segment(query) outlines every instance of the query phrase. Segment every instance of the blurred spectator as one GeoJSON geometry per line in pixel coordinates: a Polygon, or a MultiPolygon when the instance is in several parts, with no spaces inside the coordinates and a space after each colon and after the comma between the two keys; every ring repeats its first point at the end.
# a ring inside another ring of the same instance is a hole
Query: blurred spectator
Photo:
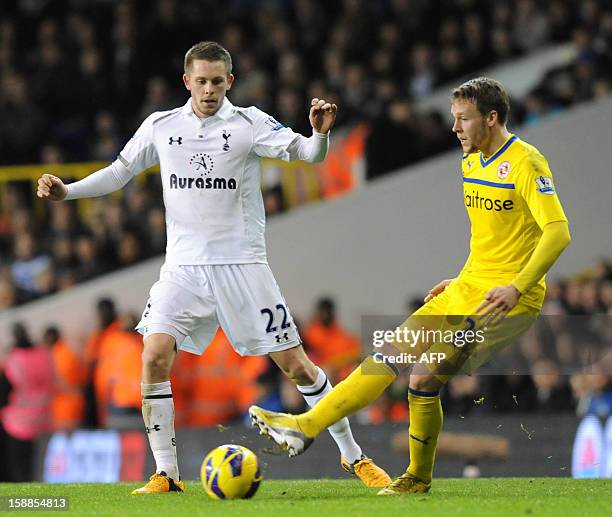
{"type": "Polygon", "coordinates": [[[49,327],[43,332],[43,344],[50,349],[53,359],[54,373],[54,390],[51,405],[51,426],[54,431],[69,431],[79,428],[83,422],[85,402],[83,392],[87,378],[87,368],[85,362],[78,352],[63,339],[56,327],[49,327]]]}
{"type": "Polygon", "coordinates": [[[16,235],[14,243],[14,259],[11,267],[12,273],[12,277],[16,287],[22,291],[23,295],[26,299],[32,299],[41,292],[39,288],[38,281],[39,276],[50,266],[51,261],[49,256],[45,254],[37,254],[36,245],[33,235],[29,233],[20,233],[16,235]]]}
{"type": "Polygon", "coordinates": [[[0,161],[6,163],[23,163],[34,162],[37,155],[37,150],[45,125],[45,116],[35,104],[31,102],[26,81],[22,76],[8,73],[1,78],[0,108],[3,114],[0,120],[0,146],[3,150],[3,156],[0,161]]]}
{"type": "Polygon", "coordinates": [[[166,229],[165,214],[163,206],[155,206],[150,209],[147,215],[147,244],[148,246],[147,255],[152,256],[163,254],[165,252],[166,244],[166,229]]]}
{"type": "Polygon", "coordinates": [[[380,118],[373,122],[366,143],[366,155],[367,165],[366,178],[373,179],[397,169],[406,164],[417,160],[421,152],[421,142],[419,138],[419,123],[412,104],[406,99],[399,98],[391,102],[386,113],[380,118]]]}
{"type": "Polygon", "coordinates": [[[122,145],[116,120],[113,114],[108,111],[99,111],[95,116],[94,128],[95,132],[95,140],[93,144],[91,159],[95,161],[112,162],[118,154],[122,145]]]}
{"type": "Polygon", "coordinates": [[[86,408],[85,423],[87,426],[94,427],[105,422],[106,412],[105,404],[107,400],[106,393],[103,382],[96,383],[93,379],[94,373],[100,360],[106,342],[112,340],[112,335],[121,330],[121,324],[118,317],[113,300],[107,298],[103,298],[98,301],[96,309],[97,311],[97,325],[98,329],[89,336],[85,345],[84,357],[88,370],[88,383],[85,390],[86,402],[86,408]],[[100,390],[96,392],[96,387],[100,390]]]}
{"type": "Polygon", "coordinates": [[[342,328],[336,317],[336,304],[331,298],[321,298],[316,304],[314,315],[311,322],[307,325],[304,331],[304,339],[307,346],[307,350],[313,361],[326,371],[332,382],[336,382],[349,373],[351,368],[361,358],[361,346],[358,339],[342,328]]]}
{"type": "Polygon", "coordinates": [[[143,255],[140,242],[134,233],[129,231],[123,233],[120,237],[118,245],[117,255],[119,266],[122,267],[133,265],[140,261],[143,257],[143,255]]]}
{"type": "MultiPolygon", "coordinates": [[[[108,395],[108,418],[106,426],[110,428],[121,429],[131,428],[140,429],[142,425],[141,408],[142,336],[134,330],[138,320],[134,314],[128,313],[120,316],[121,330],[112,334],[112,338],[106,339],[101,350],[101,357],[96,366],[97,371],[107,368],[105,381],[109,383],[106,388],[108,395]]],[[[99,383],[100,376],[96,373],[95,377],[99,383]]]]}
{"type": "Polygon", "coordinates": [[[514,39],[523,51],[530,50],[545,43],[548,39],[550,30],[549,25],[549,20],[545,13],[541,11],[534,0],[517,0],[516,4],[516,9],[513,14],[515,20],[514,29],[514,39]]]}
{"type": "Polygon", "coordinates": [[[549,359],[542,359],[533,363],[532,370],[532,376],[536,391],[538,410],[543,411],[567,411],[574,409],[574,401],[570,386],[567,381],[567,377],[563,378],[560,374],[559,366],[549,359]]]}
{"type": "Polygon", "coordinates": [[[591,373],[579,374],[571,377],[571,385],[575,396],[578,401],[576,412],[580,417],[589,414],[594,414],[605,420],[612,412],[612,376],[610,370],[598,365],[596,365],[591,373]]]}
{"type": "Polygon", "coordinates": [[[79,282],[85,281],[103,273],[108,269],[105,260],[98,251],[92,235],[83,233],[75,239],[75,256],[78,264],[75,270],[76,276],[79,282]]]}
{"type": "Polygon", "coordinates": [[[138,117],[143,120],[155,111],[162,111],[174,108],[181,103],[181,98],[177,98],[169,92],[168,86],[164,78],[160,77],[152,77],[147,82],[145,98],[138,117]]]}
{"type": "Polygon", "coordinates": [[[49,413],[53,391],[53,369],[52,358],[47,348],[34,346],[24,326],[17,322],[13,327],[13,346],[4,364],[4,370],[0,375],[0,444],[2,444],[2,457],[5,464],[7,479],[2,481],[17,482],[33,481],[34,444],[37,438],[43,433],[49,430],[49,413]]]}

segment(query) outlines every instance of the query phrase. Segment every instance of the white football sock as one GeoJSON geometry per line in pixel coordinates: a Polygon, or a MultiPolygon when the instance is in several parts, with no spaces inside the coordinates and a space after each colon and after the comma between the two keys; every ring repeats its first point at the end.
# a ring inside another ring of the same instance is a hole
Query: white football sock
{"type": "Polygon", "coordinates": [[[156,473],[163,471],[173,480],[178,481],[179,476],[174,425],[174,408],[170,380],[161,383],[149,384],[141,383],[142,401],[142,413],[151,448],[156,464],[156,473]]]}
{"type": "MultiPolygon", "coordinates": [[[[348,418],[344,417],[336,423],[329,427],[328,430],[339,448],[342,455],[351,464],[362,458],[362,450],[353,437],[348,418]]],[[[296,386],[309,406],[313,407],[328,393],[332,390],[332,386],[327,377],[321,368],[317,367],[318,375],[314,384],[310,386],[296,386]]]]}

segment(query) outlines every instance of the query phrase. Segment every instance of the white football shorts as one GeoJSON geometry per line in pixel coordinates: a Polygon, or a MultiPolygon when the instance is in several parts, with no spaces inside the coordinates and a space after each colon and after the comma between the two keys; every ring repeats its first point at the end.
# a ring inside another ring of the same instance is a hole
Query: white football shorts
{"type": "Polygon", "coordinates": [[[145,336],[155,333],[169,334],[174,337],[178,348],[199,355],[205,351],[220,326],[237,353],[244,356],[262,355],[291,348],[300,344],[301,340],[286,303],[271,270],[267,264],[249,264],[176,266],[164,264],[160,272],[160,279],[151,287],[149,299],[136,329],[145,336]]]}

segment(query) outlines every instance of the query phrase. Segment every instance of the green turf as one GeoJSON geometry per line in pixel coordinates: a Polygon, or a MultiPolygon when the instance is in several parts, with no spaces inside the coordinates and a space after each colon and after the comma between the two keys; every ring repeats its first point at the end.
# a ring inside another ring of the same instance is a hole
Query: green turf
{"type": "MultiPolygon", "coordinates": [[[[65,496],[70,497],[70,512],[44,512],[45,515],[96,515],[163,517],[206,515],[271,517],[275,516],[300,517],[371,516],[375,517],[394,516],[475,516],[480,515],[493,516],[550,515],[555,517],[612,515],[612,480],[576,480],[565,478],[497,478],[472,480],[454,479],[435,479],[431,493],[399,497],[376,497],[376,489],[364,489],[357,480],[318,480],[264,481],[255,497],[250,500],[226,501],[213,501],[207,497],[197,482],[190,482],[184,494],[171,493],[152,496],[130,496],[129,491],[137,484],[82,484],[60,485],[34,484],[0,484],[0,496],[35,496],[42,497],[65,496]]],[[[1,516],[18,514],[14,512],[0,512],[1,516]]]]}

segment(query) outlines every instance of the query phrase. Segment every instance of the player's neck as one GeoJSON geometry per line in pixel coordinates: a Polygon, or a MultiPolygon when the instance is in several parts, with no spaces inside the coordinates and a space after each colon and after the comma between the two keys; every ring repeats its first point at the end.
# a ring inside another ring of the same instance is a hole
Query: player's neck
{"type": "Polygon", "coordinates": [[[484,158],[486,159],[496,152],[497,150],[501,148],[504,144],[510,137],[510,132],[504,127],[500,127],[495,129],[491,131],[491,137],[483,145],[480,150],[484,158]]]}

